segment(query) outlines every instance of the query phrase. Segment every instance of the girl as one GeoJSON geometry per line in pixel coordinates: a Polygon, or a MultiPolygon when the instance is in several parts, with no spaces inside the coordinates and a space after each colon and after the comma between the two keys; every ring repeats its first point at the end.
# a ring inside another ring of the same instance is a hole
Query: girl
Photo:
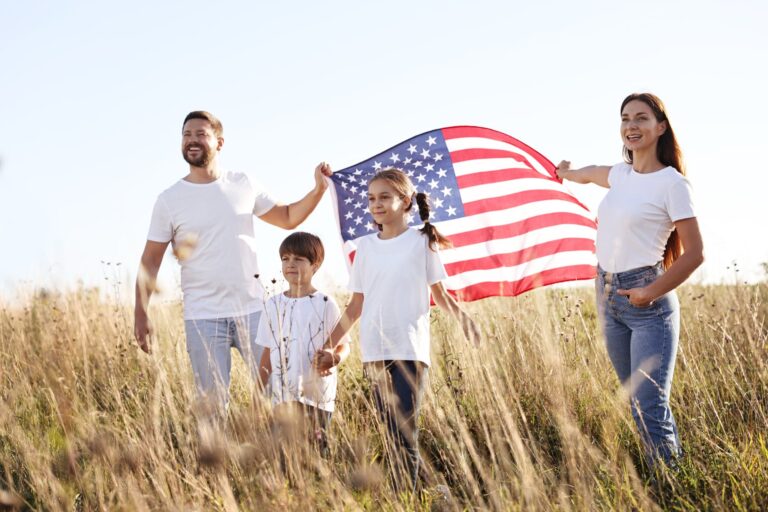
{"type": "Polygon", "coordinates": [[[672,464],[681,451],[677,428],[669,403],[669,399],[679,336],[679,304],[675,291],[703,261],[703,245],[691,198],[691,189],[685,174],[681,152],[661,100],[650,93],[628,95],[621,104],[621,133],[625,163],[610,166],[592,166],[570,170],[570,162],[562,161],[557,168],[558,177],[580,183],[593,183],[609,189],[598,210],[597,250],[598,270],[596,289],[599,315],[609,356],[619,379],[630,392],[632,413],[643,440],[648,461],[652,467],[659,459],[672,464]]]}
{"type": "Polygon", "coordinates": [[[407,471],[411,478],[411,490],[417,485],[421,458],[419,452],[417,423],[430,360],[430,340],[429,323],[430,291],[436,304],[459,320],[466,337],[477,344],[480,338],[479,328],[446,291],[441,281],[447,277],[437,249],[451,244],[429,221],[430,209],[426,194],[417,192],[405,173],[396,169],[386,169],[376,174],[370,181],[368,187],[369,210],[380,231],[360,239],[352,269],[349,287],[353,294],[350,302],[322,351],[317,354],[315,363],[321,373],[329,370],[334,365],[333,350],[361,315],[360,340],[365,373],[371,383],[376,407],[399,449],[405,449],[407,471]],[[416,202],[424,227],[419,230],[408,227],[408,213],[416,202]]]}

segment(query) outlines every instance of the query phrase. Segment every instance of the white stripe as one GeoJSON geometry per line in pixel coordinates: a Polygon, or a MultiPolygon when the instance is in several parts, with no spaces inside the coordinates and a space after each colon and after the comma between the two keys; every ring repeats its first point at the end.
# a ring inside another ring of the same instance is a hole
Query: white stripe
{"type": "MultiPolygon", "coordinates": [[[[534,169],[529,166],[525,162],[521,162],[512,158],[490,158],[486,159],[477,159],[454,163],[453,165],[456,176],[465,176],[480,172],[495,171],[505,169],[521,169],[534,170],[547,177],[551,177],[551,175],[539,167],[534,169]]],[[[527,161],[534,165],[530,158],[527,161]]]]}
{"type": "Polygon", "coordinates": [[[501,210],[492,211],[455,219],[435,222],[435,226],[445,235],[450,235],[487,227],[504,225],[525,220],[542,214],[561,213],[571,213],[579,215],[591,221],[595,221],[593,214],[579,205],[565,200],[552,199],[537,201],[501,210]]]}
{"type": "Polygon", "coordinates": [[[574,225],[558,225],[531,231],[518,236],[501,239],[497,239],[459,247],[440,250],[441,258],[444,264],[453,263],[465,260],[481,258],[494,254],[504,254],[516,252],[539,244],[567,238],[580,238],[595,241],[595,230],[589,227],[574,225]]]}
{"type": "Polygon", "coordinates": [[[565,193],[571,195],[560,182],[539,179],[537,178],[522,178],[520,179],[479,185],[468,187],[463,187],[459,190],[463,203],[503,196],[515,193],[538,190],[551,190],[565,193]]]}
{"type": "Polygon", "coordinates": [[[538,162],[534,157],[519,147],[509,143],[493,139],[481,137],[460,137],[462,138],[446,139],[446,146],[450,152],[467,149],[494,149],[511,151],[525,156],[534,168],[543,174],[548,175],[546,171],[538,162]]]}
{"type": "Polygon", "coordinates": [[[517,266],[470,271],[448,277],[444,282],[446,288],[452,290],[462,289],[477,283],[505,281],[514,282],[529,276],[537,274],[545,270],[574,265],[596,265],[596,259],[594,253],[587,251],[574,251],[560,253],[535,259],[517,266]]]}

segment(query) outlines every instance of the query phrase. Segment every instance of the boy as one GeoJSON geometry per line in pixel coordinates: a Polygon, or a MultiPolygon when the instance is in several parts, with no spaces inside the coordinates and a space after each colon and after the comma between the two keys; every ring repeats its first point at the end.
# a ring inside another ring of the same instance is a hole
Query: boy
{"type": "Polygon", "coordinates": [[[266,302],[263,315],[259,325],[256,343],[264,347],[259,365],[261,382],[265,386],[270,380],[272,400],[276,407],[275,412],[279,413],[282,408],[295,407],[305,419],[311,422],[314,435],[322,452],[327,455],[327,439],[326,434],[334,407],[337,383],[337,374],[335,369],[349,354],[348,339],[344,339],[332,354],[334,367],[322,377],[312,367],[312,360],[337,323],[340,316],[340,310],[332,298],[316,290],[310,281],[324,260],[324,249],[321,241],[317,236],[304,232],[295,232],[288,236],[282,243],[279,249],[284,277],[288,284],[288,290],[272,297],[266,302]]]}

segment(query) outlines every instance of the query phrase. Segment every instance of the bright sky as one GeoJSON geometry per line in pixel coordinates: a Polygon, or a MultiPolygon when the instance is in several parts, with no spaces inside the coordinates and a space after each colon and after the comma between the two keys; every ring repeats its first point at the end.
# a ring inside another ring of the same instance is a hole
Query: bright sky
{"type": "MultiPolygon", "coordinates": [[[[311,189],[314,164],[326,159],[337,169],[349,166],[413,135],[444,126],[467,124],[491,127],[523,140],[554,161],[569,159],[576,165],[620,162],[619,103],[629,92],[650,91],[664,99],[688,164],[708,259],[696,278],[707,282],[734,281],[732,261],[737,261],[740,281],[764,278],[761,262],[768,261],[765,152],[768,76],[763,60],[768,53],[768,3],[760,0],[611,1],[473,2],[460,1],[318,2],[162,2],[139,0],[121,4],[97,1],[4,2],[0,16],[0,263],[0,295],[9,296],[20,287],[104,283],[118,262],[133,280],[156,195],[188,172],[180,153],[180,124],[188,111],[205,108],[221,118],[225,127],[224,168],[246,172],[284,201],[294,201],[311,189]]],[[[301,229],[318,233],[327,244],[323,280],[344,284],[347,279],[328,195],[301,229]]],[[[286,233],[257,221],[262,275],[277,275],[279,264],[276,250],[286,233]]],[[[572,185],[573,192],[595,211],[604,190],[572,185]]],[[[167,255],[161,277],[171,288],[178,278],[178,264],[167,255]]]]}

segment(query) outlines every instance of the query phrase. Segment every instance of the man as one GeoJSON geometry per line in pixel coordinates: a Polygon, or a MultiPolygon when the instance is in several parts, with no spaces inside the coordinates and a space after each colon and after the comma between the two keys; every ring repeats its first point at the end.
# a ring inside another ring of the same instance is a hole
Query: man
{"type": "Polygon", "coordinates": [[[225,410],[228,403],[232,346],[238,349],[253,375],[257,378],[261,350],[252,340],[258,326],[263,300],[255,249],[253,216],[283,229],[292,229],[302,223],[318,204],[327,186],[324,176],[331,176],[329,164],[321,163],[315,169],[315,187],[300,200],[289,205],[280,204],[243,174],[220,170],[218,156],[224,143],[222,124],[216,117],[206,111],[192,111],[184,119],[182,137],[182,156],[190,166],[188,175],[160,194],[156,202],[136,284],[135,337],[142,350],[150,354],[152,329],[147,308],[167,246],[170,242],[180,263],[187,348],[199,393],[225,410]]]}

